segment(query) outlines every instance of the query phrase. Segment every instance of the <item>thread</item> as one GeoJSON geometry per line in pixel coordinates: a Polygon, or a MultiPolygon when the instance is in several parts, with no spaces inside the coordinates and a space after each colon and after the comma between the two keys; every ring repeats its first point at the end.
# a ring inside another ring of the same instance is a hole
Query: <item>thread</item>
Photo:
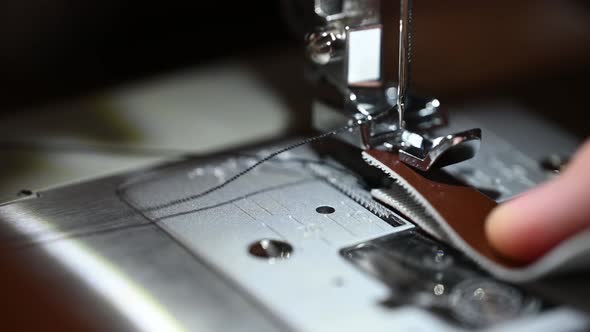
{"type": "Polygon", "coordinates": [[[275,151],[264,157],[245,169],[234,175],[223,182],[215,186],[196,194],[176,199],[163,203],[140,209],[143,212],[152,212],[199,199],[225,187],[253,170],[259,166],[281,154],[301,146],[305,145],[333,136],[346,132],[348,132],[361,126],[369,123],[378,119],[387,113],[383,112],[373,117],[370,116],[363,120],[359,120],[354,124],[346,126],[315,136],[307,138],[275,151]]]}

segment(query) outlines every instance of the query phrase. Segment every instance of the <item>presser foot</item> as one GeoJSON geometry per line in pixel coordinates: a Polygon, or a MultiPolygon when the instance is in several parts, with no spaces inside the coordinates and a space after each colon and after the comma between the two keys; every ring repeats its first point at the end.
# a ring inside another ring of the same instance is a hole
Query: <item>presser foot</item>
{"type": "Polygon", "coordinates": [[[481,137],[481,129],[475,128],[469,130],[437,137],[432,139],[426,136],[415,133],[404,129],[400,130],[394,143],[386,142],[383,145],[390,151],[398,150],[399,160],[410,166],[422,171],[428,171],[433,165],[444,166],[457,163],[472,158],[479,148],[481,137]]]}

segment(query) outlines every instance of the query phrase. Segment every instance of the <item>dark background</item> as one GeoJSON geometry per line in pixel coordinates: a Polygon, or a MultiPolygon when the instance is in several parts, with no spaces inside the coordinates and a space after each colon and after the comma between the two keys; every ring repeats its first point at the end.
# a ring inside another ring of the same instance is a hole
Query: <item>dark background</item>
{"type": "Polygon", "coordinates": [[[0,106],[4,109],[61,99],[132,80],[138,80],[159,73],[254,49],[263,45],[293,42],[280,13],[279,1],[268,0],[231,2],[219,1],[168,1],[155,4],[146,2],[111,1],[41,0],[29,1],[9,0],[0,2],[0,79],[2,87],[0,94],[0,106]]]}
{"type": "MultiPolygon", "coordinates": [[[[303,36],[292,34],[282,6],[288,0],[228,1],[169,1],[157,3],[85,0],[4,0],[0,5],[0,111],[9,112],[85,94],[190,66],[204,65],[213,60],[281,46],[299,47],[303,36]]],[[[587,115],[588,75],[590,71],[590,25],[583,23],[590,20],[588,1],[516,1],[500,0],[484,3],[462,0],[455,0],[442,4],[436,0],[415,1],[416,50],[415,85],[427,93],[457,101],[494,96],[512,98],[527,104],[551,120],[559,122],[580,136],[588,136],[587,115]]]]}

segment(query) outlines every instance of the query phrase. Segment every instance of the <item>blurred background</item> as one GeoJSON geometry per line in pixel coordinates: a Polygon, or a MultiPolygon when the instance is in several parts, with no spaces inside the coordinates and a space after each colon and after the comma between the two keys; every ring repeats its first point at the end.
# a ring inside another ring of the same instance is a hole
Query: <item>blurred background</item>
{"type": "MultiPolygon", "coordinates": [[[[303,33],[301,22],[310,1],[290,0],[262,0],[245,2],[175,1],[153,4],[145,2],[49,0],[4,0],[0,5],[0,146],[4,152],[0,181],[6,198],[27,187],[37,189],[60,183],[101,175],[160,160],[185,152],[205,153],[245,141],[263,141],[294,132],[303,133],[309,125],[309,101],[313,92],[304,79],[303,33]]],[[[533,112],[581,138],[588,136],[588,76],[590,72],[590,2],[581,0],[550,1],[546,0],[447,1],[421,0],[414,3],[414,36],[413,87],[419,93],[438,97],[444,104],[461,106],[493,100],[504,100],[533,112]]],[[[398,28],[394,16],[389,28],[398,28]]]]}
{"type": "Polygon", "coordinates": [[[3,86],[1,102],[3,107],[37,104],[87,93],[122,83],[144,79],[162,73],[267,46],[291,44],[293,40],[281,15],[281,6],[279,1],[266,0],[253,2],[175,1],[154,4],[130,1],[98,1],[44,0],[26,1],[8,0],[0,3],[0,69],[3,86]]]}

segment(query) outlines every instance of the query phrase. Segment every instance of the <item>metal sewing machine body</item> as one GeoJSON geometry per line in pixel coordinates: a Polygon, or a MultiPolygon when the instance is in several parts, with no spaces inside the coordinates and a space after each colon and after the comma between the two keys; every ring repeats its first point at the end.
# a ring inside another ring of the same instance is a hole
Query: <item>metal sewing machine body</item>
{"type": "MultiPolygon", "coordinates": [[[[501,102],[476,105],[457,115],[449,125],[444,108],[436,98],[398,97],[408,90],[382,75],[382,13],[379,1],[315,1],[315,17],[322,28],[309,35],[308,46],[316,92],[326,97],[315,99],[314,126],[324,132],[376,116],[359,130],[313,146],[305,145],[269,160],[238,180],[205,197],[201,194],[293,142],[282,142],[182,160],[43,191],[0,206],[0,236],[3,253],[14,254],[15,270],[28,271],[66,311],[69,318],[82,311],[83,322],[94,329],[113,331],[343,331],[490,331],[585,330],[590,324],[589,317],[569,305],[573,303],[590,312],[588,280],[555,280],[543,289],[530,285],[514,286],[488,276],[457,250],[426,235],[409,220],[371,198],[369,181],[387,184],[387,176],[362,161],[358,149],[370,146],[409,155],[406,162],[417,168],[429,168],[452,148],[478,142],[480,131],[463,129],[482,126],[487,140],[473,159],[460,163],[452,157],[444,172],[500,201],[509,199],[556,175],[538,163],[550,152],[573,152],[577,141],[514,104],[501,102]],[[500,115],[510,114],[513,128],[504,126],[500,115]],[[435,134],[442,127],[458,135],[435,134]],[[398,103],[405,109],[401,121],[398,103]]],[[[22,316],[50,322],[38,306],[19,312],[22,316]]]]}
{"type": "MultiPolygon", "coordinates": [[[[411,51],[412,0],[400,0],[398,71],[397,83],[384,75],[383,64],[384,46],[394,41],[384,39],[383,24],[387,21],[393,21],[392,13],[385,11],[379,0],[333,1],[315,0],[315,13],[320,18],[315,30],[307,36],[307,55],[316,74],[315,79],[319,89],[334,89],[344,101],[339,110],[329,110],[325,104],[316,104],[314,118],[316,128],[324,131],[343,125],[343,121],[356,121],[380,116],[379,120],[362,126],[358,137],[350,142],[362,148],[383,148],[399,152],[402,161],[422,171],[430,169],[442,155],[459,146],[477,147],[472,142],[481,140],[481,130],[475,129],[436,137],[432,136],[432,131],[447,124],[447,116],[437,99],[418,98],[409,95],[411,51]],[[343,113],[339,116],[323,113],[343,113]]],[[[467,156],[472,156],[475,150],[470,153],[446,159],[446,164],[460,162],[467,156]]]]}
{"type": "MultiPolygon", "coordinates": [[[[31,278],[40,278],[45,289],[75,318],[79,309],[91,316],[83,322],[98,330],[147,331],[357,331],[369,328],[373,331],[409,330],[428,331],[513,331],[516,327],[526,331],[579,331],[590,324],[590,318],[560,302],[569,295],[557,283],[549,302],[529,291],[494,279],[479,270],[458,251],[428,237],[406,219],[372,199],[365,184],[375,171],[384,177],[377,169],[364,164],[364,172],[335,161],[339,152],[349,163],[361,158],[358,150],[339,140],[293,150],[266,163],[215,194],[170,205],[165,202],[197,194],[233,176],[288,143],[281,142],[248,149],[183,160],[44,191],[0,206],[0,235],[3,254],[10,253],[31,278]],[[328,153],[322,158],[321,147],[328,153]]],[[[552,177],[535,162],[547,153],[506,129],[495,115],[509,110],[518,129],[534,125],[533,141],[551,150],[575,147],[565,134],[506,104],[473,107],[467,117],[458,115],[453,124],[461,127],[480,123],[490,135],[476,158],[445,168],[451,175],[504,200],[552,177]]],[[[584,278],[570,295],[590,310],[584,278]]],[[[34,316],[43,323],[48,317],[34,316]]],[[[31,309],[20,313],[30,316],[31,309]]]]}

